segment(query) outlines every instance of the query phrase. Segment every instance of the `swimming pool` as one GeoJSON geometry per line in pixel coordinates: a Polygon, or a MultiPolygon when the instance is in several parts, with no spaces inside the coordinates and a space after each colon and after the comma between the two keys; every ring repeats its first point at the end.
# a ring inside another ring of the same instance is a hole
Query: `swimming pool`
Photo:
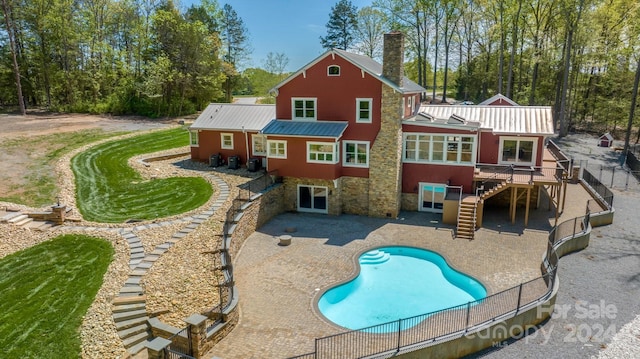
{"type": "Polygon", "coordinates": [[[341,326],[353,330],[433,312],[485,298],[487,293],[485,287],[477,280],[450,267],[442,256],[435,252],[417,248],[395,246],[375,249],[364,253],[359,257],[360,274],[352,280],[327,290],[318,300],[318,309],[327,319],[341,326]]]}

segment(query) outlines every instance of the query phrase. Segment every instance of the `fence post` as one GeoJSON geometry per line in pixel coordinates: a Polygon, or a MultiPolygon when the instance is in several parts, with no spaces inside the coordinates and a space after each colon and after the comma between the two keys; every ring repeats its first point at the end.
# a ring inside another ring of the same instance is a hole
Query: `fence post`
{"type": "Polygon", "coordinates": [[[147,350],[147,355],[148,359],[164,359],[166,356],[166,350],[172,342],[167,339],[159,337],[153,338],[153,340],[146,344],[147,350]]]}
{"type": "Polygon", "coordinates": [[[602,175],[603,169],[603,165],[600,165],[599,179],[598,177],[599,182],[602,182],[602,175]]]}
{"type": "Polygon", "coordinates": [[[610,187],[614,188],[613,187],[614,180],[615,174],[615,167],[612,167],[612,175],[610,187]]]}
{"type": "Polygon", "coordinates": [[[204,355],[206,350],[203,345],[206,339],[206,331],[207,317],[199,314],[194,314],[183,320],[188,324],[187,339],[188,339],[191,351],[190,355],[194,356],[195,358],[199,358],[204,355]]]}
{"type": "Polygon", "coordinates": [[[401,351],[400,350],[401,342],[401,330],[402,326],[401,325],[402,319],[398,319],[398,333],[397,348],[397,352],[401,351]]]}
{"type": "Polygon", "coordinates": [[[520,283],[519,288],[517,304],[516,309],[516,314],[520,313],[519,312],[521,300],[522,288],[522,283],[520,283]]]}
{"type": "Polygon", "coordinates": [[[574,220],[573,231],[572,238],[575,238],[576,230],[576,226],[578,217],[575,217],[574,220]]]}
{"type": "Polygon", "coordinates": [[[466,323],[465,328],[465,332],[467,332],[469,326],[470,314],[470,303],[472,302],[468,302],[467,305],[466,323]]]}
{"type": "Polygon", "coordinates": [[[629,180],[630,174],[631,176],[631,171],[629,171],[631,170],[627,171],[627,173],[625,185],[625,190],[628,190],[629,180]]]}

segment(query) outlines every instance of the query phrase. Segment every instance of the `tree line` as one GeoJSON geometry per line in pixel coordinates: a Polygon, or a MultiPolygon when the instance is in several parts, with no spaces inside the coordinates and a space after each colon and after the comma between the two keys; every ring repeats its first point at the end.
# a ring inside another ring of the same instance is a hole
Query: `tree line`
{"type": "MultiPolygon", "coordinates": [[[[342,48],[381,60],[383,34],[395,29],[406,33],[406,71],[408,76],[427,89],[424,101],[446,101],[451,99],[479,102],[499,92],[523,105],[553,105],[561,136],[574,128],[603,132],[620,132],[635,119],[632,110],[633,85],[640,58],[640,4],[635,0],[374,0],[369,6],[358,9],[348,0],[339,0],[328,15],[327,34],[319,39],[321,46],[342,48]]],[[[213,101],[229,101],[234,93],[266,95],[268,89],[287,75],[284,70],[288,61],[286,54],[270,53],[262,66],[239,71],[251,52],[248,32],[242,20],[230,5],[220,6],[216,0],[203,0],[183,11],[171,0],[1,0],[3,20],[0,53],[0,105],[21,105],[60,111],[170,116],[194,113],[213,101]]]]}
{"type": "Polygon", "coordinates": [[[241,19],[230,5],[219,6],[215,0],[205,0],[181,12],[172,0],[2,0],[3,24],[0,71],[0,104],[24,108],[35,107],[58,111],[127,114],[137,114],[155,117],[187,114],[203,108],[208,102],[229,100],[233,86],[239,76],[237,67],[248,55],[248,33],[241,19]]]}
{"type": "Polygon", "coordinates": [[[346,49],[380,59],[384,32],[402,30],[407,36],[406,55],[408,76],[429,90],[426,100],[443,102],[450,98],[478,102],[500,93],[523,105],[553,105],[560,136],[575,128],[600,132],[616,132],[631,124],[635,103],[633,93],[635,73],[640,70],[640,3],[636,0],[373,0],[372,5],[357,10],[349,0],[340,0],[332,9],[327,27],[327,36],[320,39],[323,46],[346,49]]]}

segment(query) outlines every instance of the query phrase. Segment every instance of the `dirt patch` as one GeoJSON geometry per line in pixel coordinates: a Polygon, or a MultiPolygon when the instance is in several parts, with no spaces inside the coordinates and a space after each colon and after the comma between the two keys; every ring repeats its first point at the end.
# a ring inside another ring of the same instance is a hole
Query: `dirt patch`
{"type": "Polygon", "coordinates": [[[99,129],[110,132],[146,130],[157,128],[165,127],[172,124],[176,124],[180,119],[173,119],[153,120],[142,117],[130,116],[123,116],[119,117],[76,114],[30,114],[26,116],[20,116],[1,114],[0,119],[1,129],[0,134],[0,143],[7,138],[40,136],[54,133],[65,132],[71,132],[92,129],[99,129]]]}
{"type": "MultiPolygon", "coordinates": [[[[119,132],[142,131],[167,127],[178,124],[182,119],[169,119],[155,120],[133,116],[123,116],[119,117],[76,114],[31,114],[24,116],[1,114],[0,119],[0,192],[4,198],[20,199],[27,192],[29,184],[46,176],[51,176],[53,170],[49,156],[51,152],[64,150],[67,145],[55,134],[68,134],[86,131],[113,133],[119,132]]],[[[42,194],[47,197],[56,197],[52,194],[42,194]]],[[[10,202],[22,203],[19,199],[10,202]]],[[[52,193],[56,190],[51,188],[52,193]]]]}

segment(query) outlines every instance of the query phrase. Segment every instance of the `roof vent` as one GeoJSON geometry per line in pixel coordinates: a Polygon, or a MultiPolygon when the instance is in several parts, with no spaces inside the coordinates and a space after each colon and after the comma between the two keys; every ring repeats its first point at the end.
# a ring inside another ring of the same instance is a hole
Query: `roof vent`
{"type": "Polygon", "coordinates": [[[459,116],[455,114],[452,114],[449,118],[447,122],[449,124],[453,124],[457,123],[462,124],[466,124],[466,120],[462,117],[459,116]]]}
{"type": "Polygon", "coordinates": [[[417,114],[416,119],[418,121],[428,121],[433,122],[435,118],[431,115],[427,113],[421,112],[417,114]]]}

